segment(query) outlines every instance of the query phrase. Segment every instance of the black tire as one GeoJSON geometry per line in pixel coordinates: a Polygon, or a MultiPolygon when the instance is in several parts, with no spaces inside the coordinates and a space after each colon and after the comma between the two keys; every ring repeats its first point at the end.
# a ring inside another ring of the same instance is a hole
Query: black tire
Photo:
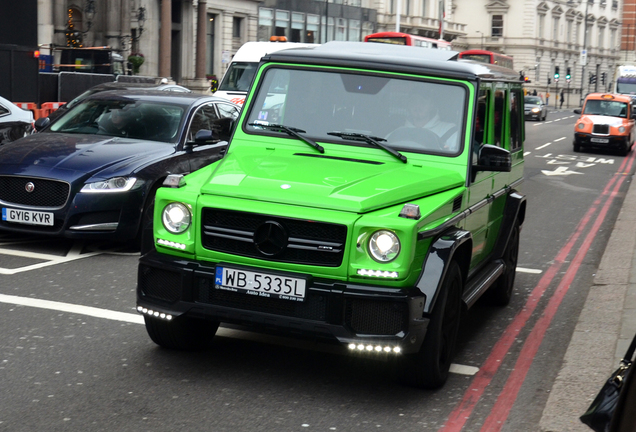
{"type": "Polygon", "coordinates": [[[631,146],[626,142],[623,146],[623,147],[620,152],[620,153],[622,156],[626,156],[628,155],[630,150],[631,150],[631,146]]]}
{"type": "Polygon", "coordinates": [[[442,387],[447,380],[451,363],[454,356],[461,317],[463,282],[462,275],[458,264],[454,260],[449,266],[432,314],[431,320],[428,326],[425,338],[419,352],[402,356],[398,362],[398,372],[401,380],[404,384],[415,387],[427,389],[436,389],[442,387]]]}
{"type": "Polygon", "coordinates": [[[492,303],[499,306],[507,306],[510,302],[512,297],[518,259],[520,228],[518,221],[516,221],[511,232],[507,247],[502,257],[504,261],[505,267],[503,274],[498,279],[490,289],[492,303]]]}
{"type": "Polygon", "coordinates": [[[163,348],[186,351],[199,351],[204,350],[210,347],[214,336],[219,326],[219,322],[199,320],[184,317],[176,318],[170,321],[144,316],[146,330],[152,341],[163,348]]]}

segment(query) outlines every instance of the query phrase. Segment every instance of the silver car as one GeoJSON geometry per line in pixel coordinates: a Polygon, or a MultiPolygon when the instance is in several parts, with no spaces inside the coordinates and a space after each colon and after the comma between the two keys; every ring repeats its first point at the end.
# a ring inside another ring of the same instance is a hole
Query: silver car
{"type": "Polygon", "coordinates": [[[534,120],[545,121],[546,119],[548,110],[547,105],[543,101],[541,97],[537,96],[525,96],[524,101],[524,114],[526,120],[534,120]]]}

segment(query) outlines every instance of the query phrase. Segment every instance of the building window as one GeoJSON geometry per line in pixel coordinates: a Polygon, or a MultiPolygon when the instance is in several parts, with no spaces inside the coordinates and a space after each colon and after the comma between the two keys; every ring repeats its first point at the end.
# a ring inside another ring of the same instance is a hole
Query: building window
{"type": "Polygon", "coordinates": [[[314,15],[308,14],[307,17],[306,31],[305,38],[305,42],[310,43],[318,43],[318,35],[320,19],[319,15],[314,15]]]}
{"type": "Polygon", "coordinates": [[[492,37],[496,37],[503,36],[503,15],[492,15],[491,35],[492,37]]]}
{"type": "Polygon", "coordinates": [[[361,41],[360,34],[360,21],[358,20],[349,20],[349,31],[348,40],[351,41],[361,41]]]}
{"type": "Polygon", "coordinates": [[[406,16],[410,16],[411,12],[411,0],[403,0],[405,3],[405,14],[406,16]]]}
{"type": "Polygon", "coordinates": [[[569,20],[567,22],[567,32],[566,39],[568,44],[571,44],[573,39],[572,38],[573,25],[573,21],[569,20]]]}
{"type": "Polygon", "coordinates": [[[552,37],[553,41],[558,43],[559,39],[558,34],[559,18],[557,17],[553,17],[553,30],[552,37]]]}
{"type": "Polygon", "coordinates": [[[273,33],[273,9],[263,8],[259,8],[259,16],[258,39],[260,41],[267,41],[273,33]]]}
{"type": "Polygon", "coordinates": [[[421,12],[422,17],[426,17],[427,15],[427,0],[422,0],[422,14],[421,12]]]}
{"type": "Polygon", "coordinates": [[[368,35],[374,33],[374,30],[373,23],[366,21],[362,23],[362,31],[361,38],[363,38],[368,35]]]}
{"type": "Polygon", "coordinates": [[[345,41],[346,39],[346,20],[343,18],[338,18],[336,21],[336,33],[335,40],[340,41],[345,41]]]}
{"type": "Polygon", "coordinates": [[[602,49],[606,48],[604,46],[604,35],[605,29],[603,28],[599,28],[598,35],[598,48],[602,50],[602,49]]]}
{"type": "Polygon", "coordinates": [[[323,16],[321,19],[321,43],[325,43],[329,41],[334,40],[334,20],[332,16],[327,19],[323,16]]]}
{"type": "Polygon", "coordinates": [[[275,31],[275,36],[288,36],[287,32],[289,27],[290,12],[282,10],[276,10],[275,31]]]}
{"type": "Polygon", "coordinates": [[[582,25],[579,21],[576,26],[576,36],[575,40],[577,44],[578,45],[580,45],[584,42],[578,39],[581,37],[581,27],[582,25]]]}
{"type": "Polygon", "coordinates": [[[545,17],[545,16],[546,15],[539,15],[538,28],[538,33],[537,31],[538,37],[540,39],[544,38],[545,17]]]}
{"type": "Polygon", "coordinates": [[[241,38],[242,28],[242,24],[243,18],[239,17],[233,17],[233,37],[236,38],[241,38]]]}
{"type": "Polygon", "coordinates": [[[304,42],[304,13],[292,12],[291,35],[291,42],[304,42]]]}

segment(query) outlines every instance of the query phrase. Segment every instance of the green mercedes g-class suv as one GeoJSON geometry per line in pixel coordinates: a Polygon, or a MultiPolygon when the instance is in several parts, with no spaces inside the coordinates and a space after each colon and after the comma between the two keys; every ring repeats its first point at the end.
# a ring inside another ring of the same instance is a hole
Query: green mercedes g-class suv
{"type": "MultiPolygon", "coordinates": [[[[144,316],[148,336],[161,347],[188,350],[207,348],[221,322],[250,329],[332,341],[359,355],[392,357],[400,377],[408,384],[425,388],[441,387],[448,377],[462,313],[487,292],[494,302],[504,305],[511,300],[526,200],[518,190],[523,178],[523,83],[513,70],[458,59],[456,52],[368,43],[332,42],[320,46],[279,51],[263,58],[223,158],[189,175],[168,176],[156,193],[151,246],[141,255],[138,272],[137,309],[144,316]]],[[[214,130],[200,130],[186,152],[215,139],[214,130]]]]}

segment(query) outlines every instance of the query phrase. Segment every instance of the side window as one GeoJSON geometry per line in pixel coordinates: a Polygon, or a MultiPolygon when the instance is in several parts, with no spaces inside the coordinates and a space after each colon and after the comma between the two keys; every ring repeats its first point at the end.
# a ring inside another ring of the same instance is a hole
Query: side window
{"type": "Polygon", "coordinates": [[[9,112],[9,110],[3,106],[1,104],[0,106],[0,116],[3,115],[8,114],[9,112]]]}
{"type": "Polygon", "coordinates": [[[232,105],[224,103],[218,103],[217,106],[219,113],[222,118],[230,118],[234,120],[238,119],[240,112],[240,110],[236,107],[232,105]]]}
{"type": "Polygon", "coordinates": [[[523,98],[518,89],[509,93],[510,97],[510,151],[512,152],[522,147],[522,123],[521,116],[522,112],[521,105],[523,98]]]}
{"type": "Polygon", "coordinates": [[[192,121],[188,130],[187,138],[189,141],[193,141],[196,135],[199,130],[213,130],[214,121],[218,119],[218,116],[215,110],[213,105],[206,105],[199,107],[194,115],[192,121]]]}
{"type": "Polygon", "coordinates": [[[494,130],[494,144],[498,146],[503,147],[502,136],[503,138],[503,129],[506,109],[505,111],[505,91],[501,89],[497,89],[495,93],[494,130]]]}
{"type": "Polygon", "coordinates": [[[477,104],[477,110],[475,124],[475,134],[474,141],[479,144],[483,144],[485,139],[487,139],[486,131],[487,123],[487,117],[489,101],[491,92],[487,89],[480,89],[477,104]]]}

